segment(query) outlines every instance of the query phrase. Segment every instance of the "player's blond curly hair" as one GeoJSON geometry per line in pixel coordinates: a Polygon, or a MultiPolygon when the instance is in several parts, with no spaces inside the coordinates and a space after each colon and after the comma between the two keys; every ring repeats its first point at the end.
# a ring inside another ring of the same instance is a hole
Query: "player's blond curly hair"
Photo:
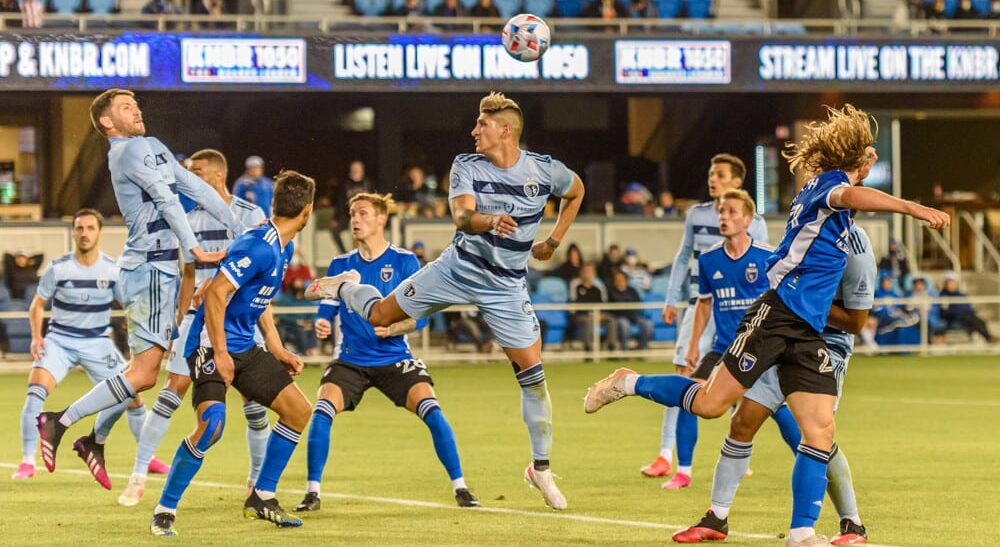
{"type": "Polygon", "coordinates": [[[349,199],[349,208],[359,201],[365,201],[371,204],[379,214],[387,215],[395,213],[396,207],[396,203],[393,198],[391,193],[386,194],[370,193],[358,193],[349,199]]]}
{"type": "Polygon", "coordinates": [[[482,98],[480,102],[480,114],[487,114],[496,118],[512,127],[515,139],[519,141],[523,128],[523,113],[519,105],[514,100],[507,98],[502,92],[491,92],[490,94],[482,98]]]}
{"type": "Polygon", "coordinates": [[[874,144],[877,138],[878,126],[874,117],[850,104],[845,104],[842,110],[826,106],[828,118],[825,122],[810,122],[807,126],[807,132],[798,143],[786,143],[782,156],[789,161],[791,172],[802,170],[808,174],[814,174],[834,170],[850,171],[860,168],[870,160],[866,149],[874,144]]]}

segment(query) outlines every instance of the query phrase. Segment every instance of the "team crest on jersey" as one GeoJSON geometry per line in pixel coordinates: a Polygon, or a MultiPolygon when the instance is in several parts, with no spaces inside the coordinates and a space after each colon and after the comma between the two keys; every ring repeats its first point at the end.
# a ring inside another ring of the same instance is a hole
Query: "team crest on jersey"
{"type": "Polygon", "coordinates": [[[206,375],[210,375],[214,373],[216,369],[216,366],[213,359],[206,362],[202,363],[201,368],[201,372],[206,375]]]}
{"type": "Polygon", "coordinates": [[[522,310],[525,315],[531,315],[533,311],[532,305],[530,301],[526,300],[522,303],[522,310]]]}
{"type": "Polygon", "coordinates": [[[384,282],[388,282],[392,279],[394,274],[394,270],[391,265],[387,265],[382,267],[380,271],[380,279],[384,282]]]}
{"type": "Polygon", "coordinates": [[[533,198],[538,196],[540,192],[540,186],[538,182],[529,179],[524,186],[524,190],[526,197],[533,198]]]}
{"type": "Polygon", "coordinates": [[[739,365],[739,369],[743,372],[749,372],[755,365],[757,361],[757,358],[751,354],[747,353],[743,353],[740,358],[739,365]]]}
{"type": "Polygon", "coordinates": [[[403,292],[403,296],[408,298],[414,296],[415,292],[415,288],[412,284],[408,284],[410,285],[407,285],[403,292]]]}
{"type": "Polygon", "coordinates": [[[745,277],[748,283],[755,283],[758,279],[759,275],[759,271],[756,263],[749,263],[745,271],[745,277]]]}
{"type": "Polygon", "coordinates": [[[110,286],[110,280],[101,278],[96,281],[96,284],[98,288],[104,290],[104,289],[108,289],[110,286]]]}

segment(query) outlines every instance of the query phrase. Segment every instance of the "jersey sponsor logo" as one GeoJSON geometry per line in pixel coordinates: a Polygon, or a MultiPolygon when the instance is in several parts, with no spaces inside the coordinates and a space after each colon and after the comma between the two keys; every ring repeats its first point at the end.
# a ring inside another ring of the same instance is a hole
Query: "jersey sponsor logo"
{"type": "Polygon", "coordinates": [[[712,277],[713,280],[719,280],[724,278],[723,273],[722,275],[721,271],[716,270],[712,277]]]}
{"type": "Polygon", "coordinates": [[[758,279],[759,275],[759,271],[756,263],[749,263],[745,271],[745,277],[748,283],[755,283],[758,279]]]}
{"type": "Polygon", "coordinates": [[[537,181],[529,180],[525,183],[524,189],[525,195],[530,198],[538,197],[540,191],[540,187],[537,181]]]}
{"type": "Polygon", "coordinates": [[[504,210],[509,214],[513,213],[515,209],[515,204],[513,203],[504,203],[503,206],[504,210]]]}
{"type": "Polygon", "coordinates": [[[388,282],[392,279],[394,274],[394,270],[391,265],[387,265],[382,267],[380,271],[380,279],[384,282],[388,282]]]}
{"type": "Polygon", "coordinates": [[[865,292],[869,291],[868,290],[867,282],[863,279],[861,279],[857,287],[857,291],[860,293],[865,292]]]}
{"type": "Polygon", "coordinates": [[[416,291],[414,285],[410,284],[404,288],[403,292],[403,296],[408,298],[414,296],[416,291]]]}
{"type": "Polygon", "coordinates": [[[757,357],[751,354],[747,353],[743,353],[740,358],[739,365],[739,369],[743,372],[749,372],[755,365],[757,361],[757,357]]]}
{"type": "Polygon", "coordinates": [[[233,271],[238,277],[243,277],[243,273],[242,269],[248,267],[252,264],[252,260],[248,257],[243,257],[234,264],[231,262],[230,267],[233,271]]]}

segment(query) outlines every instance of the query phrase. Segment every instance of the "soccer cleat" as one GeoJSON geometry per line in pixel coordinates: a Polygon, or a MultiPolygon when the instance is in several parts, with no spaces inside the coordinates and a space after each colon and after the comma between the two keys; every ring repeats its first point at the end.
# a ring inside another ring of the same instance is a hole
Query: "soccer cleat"
{"type": "Polygon", "coordinates": [[[524,472],[524,479],[530,487],[536,488],[541,492],[544,501],[546,505],[555,510],[563,510],[567,508],[567,501],[563,495],[555,484],[554,475],[550,469],[542,471],[535,470],[532,463],[527,466],[524,472]]]}
{"type": "Polygon", "coordinates": [[[690,476],[682,473],[677,473],[668,481],[662,484],[660,488],[667,490],[672,490],[685,488],[689,487],[692,481],[690,476]]]}
{"type": "Polygon", "coordinates": [[[705,541],[718,541],[725,540],[728,535],[728,520],[718,518],[710,509],[701,520],[695,525],[677,532],[672,537],[673,541],[679,543],[699,543],[705,541]]]}
{"type": "Polygon", "coordinates": [[[92,432],[92,434],[80,438],[75,441],[73,446],[74,450],[85,463],[95,480],[103,487],[108,490],[112,490],[112,485],[110,479],[107,474],[104,455],[104,445],[97,443],[92,432]]]}
{"type": "Polygon", "coordinates": [[[36,417],[36,421],[40,437],[40,446],[42,458],[46,468],[50,472],[54,472],[56,465],[56,455],[61,439],[67,428],[58,422],[64,412],[42,412],[36,417]]]}
{"type": "Polygon", "coordinates": [[[641,468],[640,471],[644,476],[651,477],[660,477],[668,475],[671,470],[671,463],[662,456],[658,456],[655,460],[646,466],[641,468]]]}
{"type": "Polygon", "coordinates": [[[307,512],[320,510],[321,506],[321,502],[319,494],[316,492],[307,492],[302,502],[294,507],[293,511],[298,512],[307,512]]]}
{"type": "Polygon", "coordinates": [[[173,514],[164,512],[162,513],[154,514],[150,526],[150,531],[152,535],[159,537],[174,537],[179,535],[173,526],[175,519],[175,515],[173,514]]]}
{"type": "Polygon", "coordinates": [[[460,488],[455,491],[455,498],[459,507],[479,507],[480,504],[477,498],[466,488],[460,488]]]}
{"type": "Polygon", "coordinates": [[[10,477],[14,480],[19,480],[33,478],[35,474],[35,466],[32,464],[22,462],[18,467],[15,473],[10,477]]]}
{"type": "Polygon", "coordinates": [[[279,527],[298,527],[302,525],[302,520],[292,516],[288,515],[275,498],[268,500],[262,500],[255,490],[247,499],[244,506],[243,512],[244,518],[264,520],[273,523],[279,527]]]}
{"type": "Polygon", "coordinates": [[[148,467],[148,472],[154,474],[162,474],[164,475],[169,474],[170,466],[157,457],[155,455],[151,460],[148,467]]]}
{"type": "Polygon", "coordinates": [[[626,368],[619,368],[605,378],[592,385],[588,390],[584,400],[584,409],[586,413],[593,413],[606,405],[621,399],[627,395],[624,388],[624,381],[627,376],[631,374],[638,374],[634,371],[626,368]]]}
{"type": "Polygon", "coordinates": [[[815,534],[801,541],[794,541],[790,536],[786,541],[786,547],[831,547],[830,543],[825,536],[815,534]]]}
{"type": "Polygon", "coordinates": [[[326,299],[335,299],[339,298],[339,290],[341,285],[345,282],[354,282],[356,283],[360,281],[360,274],[354,270],[349,270],[336,275],[314,279],[305,292],[305,298],[312,301],[326,299]]]}
{"type": "Polygon", "coordinates": [[[132,507],[137,505],[140,501],[144,493],[144,485],[147,477],[132,475],[129,480],[128,484],[123,492],[118,499],[119,504],[126,507],[132,507]]]}
{"type": "Polygon", "coordinates": [[[864,526],[856,524],[850,519],[845,518],[840,521],[840,532],[829,542],[833,545],[844,545],[867,544],[867,533],[864,526]]]}

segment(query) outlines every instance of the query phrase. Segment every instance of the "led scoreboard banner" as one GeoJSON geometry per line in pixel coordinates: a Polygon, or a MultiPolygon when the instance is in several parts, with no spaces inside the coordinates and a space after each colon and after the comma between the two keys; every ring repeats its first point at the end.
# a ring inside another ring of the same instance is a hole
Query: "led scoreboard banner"
{"type": "Polygon", "coordinates": [[[0,33],[0,90],[100,90],[110,87],[127,87],[139,90],[193,91],[442,92],[481,92],[496,89],[512,92],[819,92],[830,91],[885,92],[984,92],[1000,90],[1000,41],[967,39],[879,40],[820,38],[816,39],[626,37],[560,34],[540,61],[522,64],[504,52],[498,35],[400,34],[373,33],[282,37],[254,35],[134,32],[116,34],[0,33]]]}

